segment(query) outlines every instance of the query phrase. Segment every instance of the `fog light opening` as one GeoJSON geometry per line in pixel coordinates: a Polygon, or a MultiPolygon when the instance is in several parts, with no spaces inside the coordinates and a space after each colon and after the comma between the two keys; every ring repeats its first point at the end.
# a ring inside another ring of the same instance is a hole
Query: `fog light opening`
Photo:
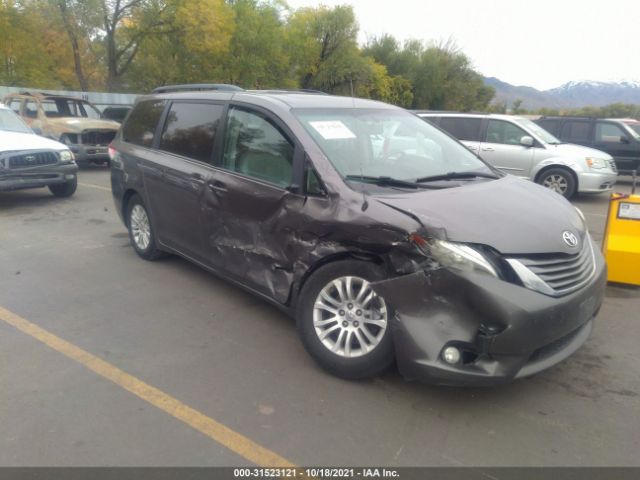
{"type": "Polygon", "coordinates": [[[461,358],[461,353],[459,349],[450,345],[443,350],[442,356],[445,362],[451,365],[458,364],[461,358]]]}

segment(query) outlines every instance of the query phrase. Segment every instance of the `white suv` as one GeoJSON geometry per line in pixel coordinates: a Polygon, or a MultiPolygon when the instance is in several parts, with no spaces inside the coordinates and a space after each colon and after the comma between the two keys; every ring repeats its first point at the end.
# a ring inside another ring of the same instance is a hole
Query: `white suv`
{"type": "Polygon", "coordinates": [[[617,172],[613,158],[605,152],[581,146],[563,143],[541,127],[526,118],[508,115],[416,112],[418,116],[434,124],[451,134],[484,160],[507,173],[534,181],[569,198],[576,193],[601,193],[611,191],[616,181],[617,172]]]}

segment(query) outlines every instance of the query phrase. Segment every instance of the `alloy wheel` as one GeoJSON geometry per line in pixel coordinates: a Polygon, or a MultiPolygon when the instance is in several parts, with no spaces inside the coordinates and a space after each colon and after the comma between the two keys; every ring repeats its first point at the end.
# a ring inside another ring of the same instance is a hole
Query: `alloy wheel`
{"type": "Polygon", "coordinates": [[[313,325],[318,338],[328,350],[341,357],[350,358],[358,357],[369,353],[378,346],[388,326],[388,318],[387,307],[384,299],[375,293],[367,280],[354,276],[344,276],[331,281],[322,289],[315,300],[313,312],[313,325]]]}
{"type": "Polygon", "coordinates": [[[142,251],[144,251],[149,247],[151,238],[151,232],[149,219],[146,210],[140,204],[136,204],[131,210],[130,221],[132,236],[136,246],[142,251]]]}

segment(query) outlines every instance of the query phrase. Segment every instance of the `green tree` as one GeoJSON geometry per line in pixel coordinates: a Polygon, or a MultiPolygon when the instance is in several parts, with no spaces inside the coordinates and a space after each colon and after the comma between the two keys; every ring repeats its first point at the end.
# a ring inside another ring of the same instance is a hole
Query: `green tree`
{"type": "Polygon", "coordinates": [[[527,113],[527,110],[522,107],[523,100],[521,99],[516,99],[512,104],[511,108],[511,112],[513,115],[517,115],[527,113]]]}
{"type": "Polygon", "coordinates": [[[296,11],[290,16],[288,24],[288,35],[289,53],[292,63],[292,73],[298,80],[302,89],[317,89],[334,93],[349,93],[357,89],[356,83],[370,74],[370,65],[361,54],[357,42],[358,27],[352,7],[348,6],[338,6],[331,9],[324,6],[314,8],[303,8],[296,11]]]}
{"type": "Polygon", "coordinates": [[[364,53],[370,55],[378,62],[386,66],[390,74],[401,76],[411,82],[413,96],[412,107],[419,109],[458,110],[464,111],[486,109],[495,94],[493,88],[484,85],[483,79],[473,68],[469,60],[455,45],[452,41],[426,46],[421,42],[416,40],[407,41],[400,49],[399,43],[390,35],[374,38],[364,49],[364,53]]]}
{"type": "Polygon", "coordinates": [[[219,56],[214,77],[228,83],[235,84],[248,88],[295,88],[298,84],[289,74],[289,58],[285,50],[286,40],[285,23],[282,17],[283,11],[287,8],[283,1],[233,0],[228,2],[234,12],[235,26],[228,51],[219,56]]]}

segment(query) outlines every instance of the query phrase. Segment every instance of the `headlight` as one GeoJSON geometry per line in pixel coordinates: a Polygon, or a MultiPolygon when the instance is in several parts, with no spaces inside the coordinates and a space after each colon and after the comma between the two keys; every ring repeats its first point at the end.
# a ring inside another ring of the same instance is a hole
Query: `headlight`
{"type": "Polygon", "coordinates": [[[59,154],[60,161],[63,163],[70,163],[74,161],[74,157],[73,153],[69,150],[63,150],[58,152],[59,154]]]}
{"type": "Polygon", "coordinates": [[[476,272],[483,273],[498,277],[498,273],[488,260],[478,251],[467,245],[440,240],[433,240],[428,242],[418,235],[414,234],[409,237],[417,247],[424,253],[432,258],[444,267],[463,272],[476,272]]]}
{"type": "Polygon", "coordinates": [[[588,166],[592,169],[604,169],[609,167],[607,160],[589,157],[586,157],[586,161],[588,166]]]}

